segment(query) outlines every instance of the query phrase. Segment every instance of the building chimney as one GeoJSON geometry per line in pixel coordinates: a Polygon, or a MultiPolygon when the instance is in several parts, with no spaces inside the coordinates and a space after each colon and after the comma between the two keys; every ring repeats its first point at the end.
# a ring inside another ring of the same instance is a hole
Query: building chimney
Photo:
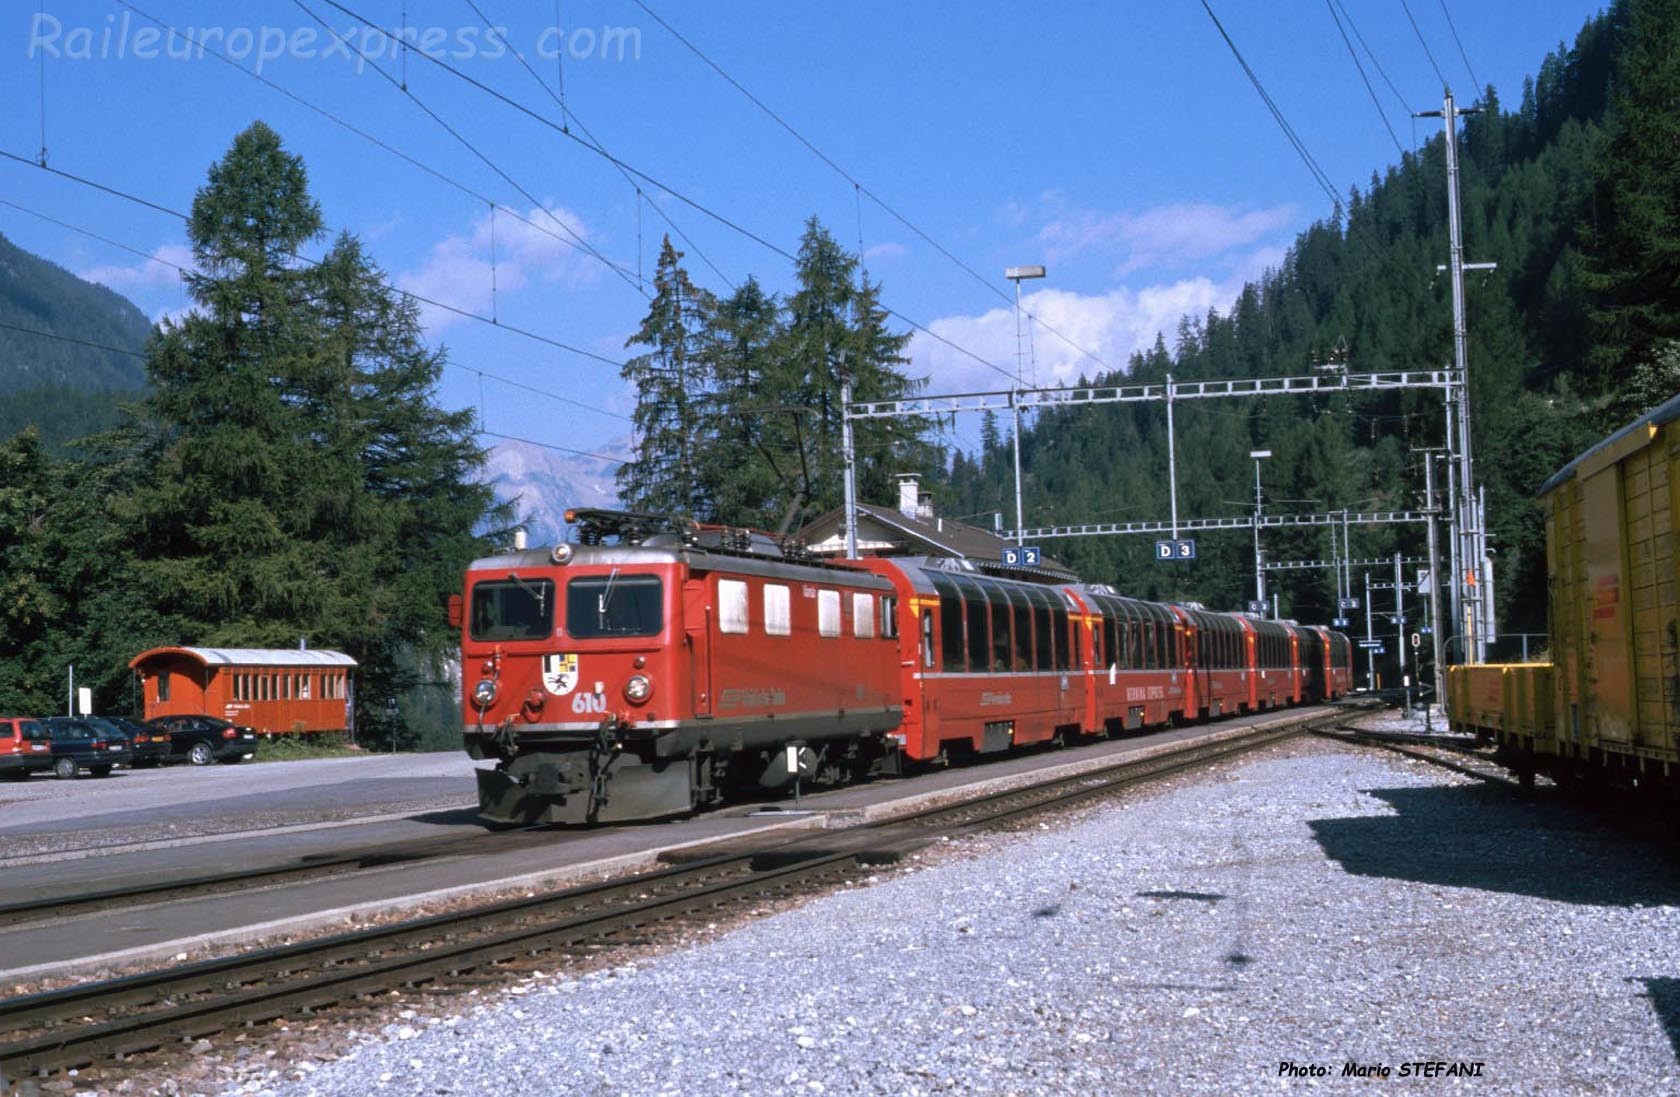
{"type": "Polygon", "coordinates": [[[899,497],[898,509],[903,516],[914,519],[918,517],[920,497],[919,478],[914,474],[898,474],[899,497]]]}

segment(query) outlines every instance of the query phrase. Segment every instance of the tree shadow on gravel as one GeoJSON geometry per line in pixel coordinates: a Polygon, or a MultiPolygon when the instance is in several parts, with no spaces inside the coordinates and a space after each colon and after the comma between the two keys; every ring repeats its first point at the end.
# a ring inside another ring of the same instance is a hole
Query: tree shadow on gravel
{"type": "Polygon", "coordinates": [[[1668,977],[1643,978],[1648,998],[1669,1039],[1677,1060],[1680,1060],[1680,978],[1668,977]]]}
{"type": "Polygon", "coordinates": [[[1526,895],[1566,902],[1608,906],[1680,904],[1680,871],[1671,855],[1654,844],[1611,829],[1582,810],[1556,801],[1521,801],[1478,785],[1447,787],[1361,790],[1391,805],[1396,815],[1316,820],[1309,823],[1324,852],[1351,874],[1526,895]]]}
{"type": "Polygon", "coordinates": [[[1648,998],[1669,1039],[1677,1060],[1680,1060],[1680,978],[1670,977],[1655,977],[1641,980],[1645,986],[1648,998]]]}

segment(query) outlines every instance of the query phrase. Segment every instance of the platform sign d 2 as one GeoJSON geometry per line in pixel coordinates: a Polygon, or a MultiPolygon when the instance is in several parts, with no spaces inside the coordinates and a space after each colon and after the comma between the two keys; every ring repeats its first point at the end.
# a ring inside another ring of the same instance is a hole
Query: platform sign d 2
{"type": "Polygon", "coordinates": [[[1197,557],[1196,541],[1192,539],[1165,539],[1155,541],[1155,559],[1159,561],[1193,559],[1197,557]]]}
{"type": "Polygon", "coordinates": [[[1332,621],[1332,627],[1339,629],[1345,629],[1350,626],[1350,622],[1348,618],[1342,617],[1335,617],[1332,621]]]}
{"type": "Polygon", "coordinates": [[[1041,565],[1042,555],[1040,546],[1015,546],[1003,548],[1002,562],[1008,566],[1018,566],[1035,567],[1041,565]]]}

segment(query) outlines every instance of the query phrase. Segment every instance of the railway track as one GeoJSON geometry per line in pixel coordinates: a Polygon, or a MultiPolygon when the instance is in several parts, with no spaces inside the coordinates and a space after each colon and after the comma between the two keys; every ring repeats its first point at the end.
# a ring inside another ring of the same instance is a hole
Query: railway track
{"type": "Polygon", "coordinates": [[[641,875],[423,917],[253,952],[0,1001],[0,1077],[13,1078],[105,1064],[117,1058],[165,1049],[233,1028],[311,1012],[406,988],[478,985],[521,963],[584,954],[681,924],[687,918],[711,919],[751,904],[822,892],[946,836],[998,826],[1046,811],[1062,810],[1137,785],[1252,751],[1345,717],[1334,713],[1215,741],[1192,741],[1171,752],[928,808],[887,821],[766,842],[641,875]]]}
{"type": "Polygon", "coordinates": [[[1524,791],[1521,781],[1505,767],[1467,741],[1456,742],[1439,738],[1405,733],[1380,732],[1342,724],[1332,728],[1315,729],[1315,734],[1351,744],[1373,747],[1418,760],[1513,791],[1524,791]]]}

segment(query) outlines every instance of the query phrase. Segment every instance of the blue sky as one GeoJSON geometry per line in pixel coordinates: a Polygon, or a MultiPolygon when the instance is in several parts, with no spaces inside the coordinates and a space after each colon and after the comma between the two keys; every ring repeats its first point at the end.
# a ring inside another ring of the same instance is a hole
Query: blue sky
{"type": "MultiPolygon", "coordinates": [[[[1015,330],[1004,266],[1044,262],[1050,277],[1028,285],[1027,307],[1103,362],[1117,365],[1185,313],[1226,306],[1242,282],[1277,261],[1295,234],[1331,208],[1252,89],[1197,0],[1083,5],[697,2],[646,0],[649,7],[893,209],[988,280],[988,288],[866,197],[796,141],[633,2],[473,0],[536,74],[490,37],[466,0],[345,0],[343,7],[385,28],[402,27],[462,71],[554,122],[561,77],[568,109],[617,157],[788,252],[813,213],[849,248],[861,248],[891,307],[1004,370],[1014,368],[1015,330]]],[[[390,44],[323,0],[232,5],[175,0],[49,0],[8,4],[0,18],[0,150],[33,159],[43,140],[50,165],[183,211],[236,132],[261,117],[304,159],[329,226],[358,234],[398,286],[500,321],[504,328],[426,308],[428,334],[451,351],[440,397],[449,406],[481,406],[486,430],[594,453],[623,447],[633,398],[611,365],[511,333],[513,325],[620,362],[641,315],[666,214],[696,244],[686,260],[696,281],[720,292],[751,273],[778,292],[791,281],[787,260],[645,182],[642,195],[605,159],[410,52],[405,95],[372,67],[405,77],[390,44]],[[503,207],[500,211],[359,137],[248,75],[260,74],[503,207]],[[459,131],[530,198],[423,113],[422,103],[459,131]],[[207,50],[156,35],[141,12],[194,36],[207,50]],[[213,56],[214,49],[241,58],[244,73],[213,56]]],[[[1313,155],[1343,194],[1397,157],[1324,3],[1218,3],[1213,8],[1313,155]]],[[[1449,10],[1475,76],[1515,106],[1524,76],[1599,7],[1586,0],[1484,3],[1407,0],[1444,77],[1466,101],[1475,86],[1443,14],[1449,10]]],[[[0,198],[173,263],[190,262],[181,221],[12,161],[0,161],[0,198]]],[[[185,307],[177,270],[0,204],[0,233],[124,294],[155,318],[185,307]]],[[[1341,0],[1377,61],[1412,109],[1439,108],[1440,83],[1399,0],[1341,0]]],[[[1002,374],[921,335],[913,366],[935,393],[998,387],[1002,374]]],[[[1039,380],[1065,380],[1103,367],[1042,329],[1033,340],[1039,380]]],[[[1440,123],[1411,118],[1360,52],[1401,145],[1421,144],[1440,123]]],[[[959,423],[949,440],[972,447],[979,423],[959,423]]]]}

